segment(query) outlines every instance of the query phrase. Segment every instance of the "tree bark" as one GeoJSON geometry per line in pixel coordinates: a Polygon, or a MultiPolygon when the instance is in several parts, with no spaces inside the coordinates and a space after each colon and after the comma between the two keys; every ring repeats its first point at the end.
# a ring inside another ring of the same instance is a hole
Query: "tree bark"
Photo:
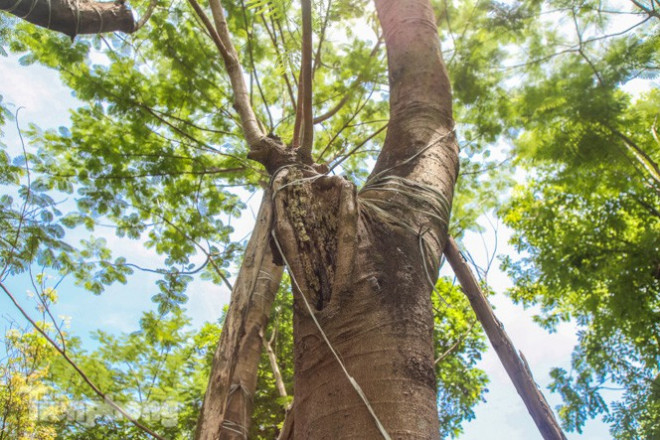
{"type": "Polygon", "coordinates": [[[214,357],[208,385],[200,414],[195,438],[199,440],[238,439],[247,439],[252,412],[253,396],[256,389],[258,367],[263,342],[262,337],[266,327],[274,299],[280,283],[283,268],[274,264],[269,242],[272,214],[271,191],[265,191],[254,229],[246,249],[243,262],[233,289],[231,300],[217,349],[214,357]]]}
{"type": "Polygon", "coordinates": [[[544,439],[549,440],[567,440],[545,398],[535,382],[527,363],[521,353],[520,357],[514,346],[481,290],[467,263],[462,256],[454,240],[450,236],[445,251],[445,255],[471,304],[491,343],[544,439]]]}
{"type": "Polygon", "coordinates": [[[99,2],[84,0],[0,0],[0,9],[39,26],[66,34],[72,38],[81,34],[95,34],[118,31],[131,34],[135,29],[135,23],[132,11],[122,1],[108,2],[99,2]]]}

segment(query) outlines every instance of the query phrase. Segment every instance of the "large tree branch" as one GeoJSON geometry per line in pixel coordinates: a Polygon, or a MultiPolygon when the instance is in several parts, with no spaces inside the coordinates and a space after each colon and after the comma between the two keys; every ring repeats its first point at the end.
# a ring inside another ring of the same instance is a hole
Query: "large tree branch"
{"type": "Polygon", "coordinates": [[[362,200],[389,217],[391,223],[398,224],[415,234],[429,234],[424,240],[429,247],[428,262],[435,271],[443,250],[459,162],[452,115],[451,86],[442,56],[433,10],[428,0],[375,0],[376,7],[387,49],[390,96],[390,119],[384,145],[370,177],[360,194],[362,200]]]}
{"type": "Polygon", "coordinates": [[[132,12],[122,1],[108,2],[99,2],[80,0],[0,0],[0,9],[39,26],[66,34],[72,38],[80,34],[96,34],[117,31],[127,33],[131,33],[137,30],[132,12]]]}

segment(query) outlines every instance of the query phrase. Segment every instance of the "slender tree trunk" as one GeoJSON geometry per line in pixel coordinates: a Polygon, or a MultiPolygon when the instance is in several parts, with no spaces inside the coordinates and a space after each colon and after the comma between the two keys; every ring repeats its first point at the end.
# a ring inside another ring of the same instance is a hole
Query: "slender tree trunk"
{"type": "Polygon", "coordinates": [[[282,275],[282,266],[275,266],[269,243],[272,214],[270,191],[265,191],[254,229],[246,249],[242,265],[232,292],[231,300],[217,349],[213,361],[209,382],[200,414],[195,438],[202,440],[235,439],[247,439],[252,412],[253,397],[257,382],[257,372],[263,342],[262,338],[282,275]]]}

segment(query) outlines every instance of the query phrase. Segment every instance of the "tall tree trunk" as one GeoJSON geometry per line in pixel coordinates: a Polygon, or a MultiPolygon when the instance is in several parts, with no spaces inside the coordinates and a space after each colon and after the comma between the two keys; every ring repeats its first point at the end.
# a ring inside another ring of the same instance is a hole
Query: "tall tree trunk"
{"type": "Polygon", "coordinates": [[[282,274],[282,267],[275,265],[269,243],[272,214],[271,191],[265,191],[254,229],[246,249],[242,265],[232,292],[232,296],[218,346],[215,353],[207,389],[200,414],[195,438],[200,440],[237,439],[247,439],[252,412],[253,396],[256,389],[258,366],[263,343],[262,339],[282,274]]]}
{"type": "Polygon", "coordinates": [[[380,157],[365,187],[359,192],[342,177],[318,175],[312,168],[297,164],[285,147],[273,148],[271,144],[252,152],[252,157],[262,161],[273,174],[275,197],[275,243],[294,280],[294,341],[295,345],[294,438],[300,440],[360,438],[432,439],[439,438],[432,342],[433,317],[430,301],[431,283],[426,272],[436,274],[446,237],[451,200],[458,169],[458,150],[453,133],[450,85],[441,56],[439,40],[429,0],[375,0],[388,52],[391,115],[388,133],[380,157]]]}

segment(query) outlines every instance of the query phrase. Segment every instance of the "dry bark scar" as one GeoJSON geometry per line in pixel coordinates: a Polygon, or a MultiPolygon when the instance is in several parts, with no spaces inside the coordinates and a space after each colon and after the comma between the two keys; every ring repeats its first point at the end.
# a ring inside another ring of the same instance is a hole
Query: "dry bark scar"
{"type": "Polygon", "coordinates": [[[355,228],[351,226],[356,221],[355,192],[354,186],[342,178],[320,175],[304,166],[295,166],[290,168],[279,189],[285,192],[283,200],[284,212],[278,212],[278,216],[283,214],[294,233],[296,244],[296,253],[299,257],[302,274],[296,274],[303,282],[306,293],[318,310],[322,310],[330,301],[333,293],[346,287],[348,274],[350,275],[352,264],[348,267],[344,262],[338,269],[339,251],[347,255],[354,254],[355,228]],[[348,226],[341,226],[345,221],[348,226]]]}

